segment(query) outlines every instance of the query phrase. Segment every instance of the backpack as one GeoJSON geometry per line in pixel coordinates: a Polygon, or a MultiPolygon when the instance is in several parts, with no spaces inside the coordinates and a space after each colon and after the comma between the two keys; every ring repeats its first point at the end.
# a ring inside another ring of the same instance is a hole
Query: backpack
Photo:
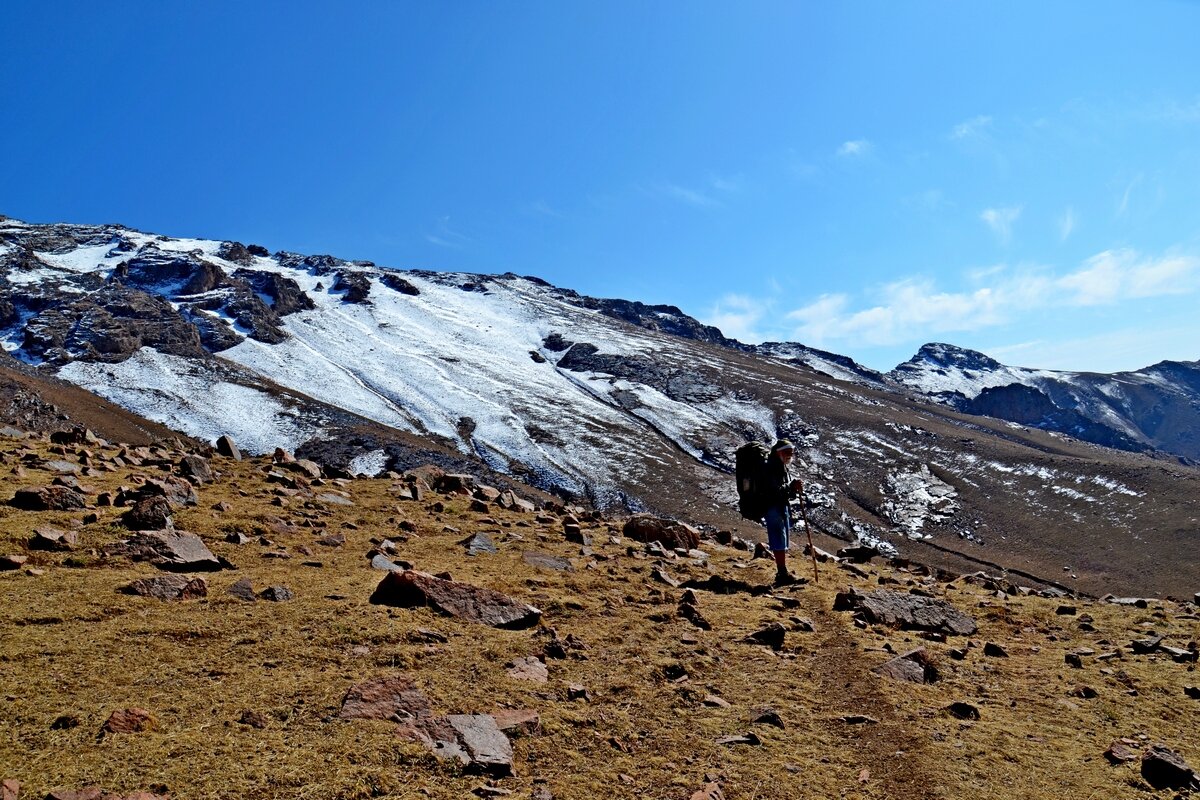
{"type": "Polygon", "coordinates": [[[766,512],[763,483],[767,461],[771,451],[768,446],[760,442],[752,441],[738,448],[735,457],[735,473],[739,501],[738,508],[743,518],[760,522],[766,512]]]}

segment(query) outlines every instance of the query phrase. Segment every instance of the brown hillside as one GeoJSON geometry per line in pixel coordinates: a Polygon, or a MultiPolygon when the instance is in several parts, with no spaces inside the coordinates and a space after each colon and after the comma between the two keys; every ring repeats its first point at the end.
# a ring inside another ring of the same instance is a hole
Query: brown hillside
{"type": "MultiPolygon", "coordinates": [[[[621,537],[622,521],[578,512],[580,531],[567,542],[567,509],[505,509],[487,493],[401,499],[402,479],[314,480],[264,459],[212,459],[215,479],[197,486],[198,504],[172,509],[175,528],[194,533],[233,569],[185,575],[206,581],[206,597],[167,601],[121,593],[134,580],[168,575],[150,564],[103,552],[131,534],[119,519],[129,508],[99,504],[100,496],[178,473],[183,451],[51,445],[43,439],[2,438],[0,500],[71,474],[86,507],[71,511],[28,511],[0,505],[0,557],[16,567],[0,573],[0,780],[20,781],[20,798],[92,786],[126,797],[139,790],[177,798],[384,798],[491,796],[574,798],[927,798],[1174,797],[1174,789],[1153,789],[1136,759],[1159,742],[1197,765],[1194,653],[1200,627],[1193,604],[1151,600],[1139,607],[1041,597],[1000,580],[939,574],[887,564],[823,563],[819,580],[772,591],[770,562],[706,539],[701,554],[669,552],[621,537]],[[431,714],[492,714],[520,708],[537,712],[536,728],[512,739],[512,777],[474,776],[399,735],[401,721],[340,718],[347,692],[366,681],[401,676],[428,698],[431,714]],[[541,610],[540,624],[523,630],[498,629],[421,609],[375,606],[368,601],[383,577],[366,556],[395,542],[389,558],[507,595],[541,610]],[[832,610],[847,589],[945,600],[978,623],[968,636],[898,630],[859,612],[832,610]],[[920,647],[939,680],[911,684],[872,672],[895,655],[920,647]],[[717,578],[750,591],[695,591],[694,608],[712,627],[706,631],[680,613],[685,590],[668,582],[717,578]],[[33,529],[49,526],[78,535],[68,551],[30,550],[33,529]],[[256,592],[284,586],[295,596],[279,602],[239,599],[229,589],[246,578],[256,592]],[[544,684],[511,677],[508,665],[535,655],[547,665],[544,684]],[[488,532],[498,552],[469,556],[460,542],[478,532],[488,532]],[[139,733],[102,731],[114,711],[144,709],[108,724],[148,719],[139,733]],[[785,632],[778,650],[745,640],[773,623],[785,632]],[[1103,753],[1119,739],[1136,760],[1112,766],[1103,753]],[[1140,655],[1130,643],[1164,636],[1140,655]]],[[[794,551],[792,569],[805,576],[812,566],[794,551]]]]}

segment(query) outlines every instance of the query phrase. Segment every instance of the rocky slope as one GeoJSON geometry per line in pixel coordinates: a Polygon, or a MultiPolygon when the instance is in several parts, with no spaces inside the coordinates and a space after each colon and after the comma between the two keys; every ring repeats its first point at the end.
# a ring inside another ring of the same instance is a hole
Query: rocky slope
{"type": "Polygon", "coordinates": [[[533,278],[391,270],[331,257],[269,252],[255,245],[155,236],[116,226],[33,225],[0,219],[0,337],[12,356],[145,416],[208,442],[230,433],[248,453],[268,453],[281,446],[348,474],[410,468],[430,448],[465,469],[471,464],[602,509],[652,510],[752,536],[755,527],[736,519],[731,469],[734,449],[746,439],[788,436],[800,443],[809,517],[828,534],[959,569],[1003,567],[1070,590],[1189,595],[1200,581],[1195,538],[1200,473],[1186,467],[1108,450],[1028,427],[965,415],[892,390],[886,381],[843,358],[795,345],[739,346],[670,307],[590,299],[533,278]]]}
{"type": "Polygon", "coordinates": [[[277,798],[528,797],[540,800],[595,798],[940,798],[1177,797],[1194,781],[1197,605],[1138,597],[1093,601],[1057,597],[989,573],[956,574],[853,551],[853,560],[823,559],[816,577],[798,552],[793,567],[811,580],[778,589],[767,584],[774,567],[730,532],[698,533],[679,524],[654,525],[541,502],[524,486],[509,493],[429,466],[373,479],[341,479],[287,453],[243,459],[175,445],[125,446],[82,435],[76,440],[0,433],[0,698],[0,790],[5,798],[277,798]]]}
{"type": "Polygon", "coordinates": [[[981,353],[943,344],[927,344],[911,359],[887,374],[889,378],[967,413],[985,415],[1059,432],[1100,445],[1141,452],[1160,451],[1180,456],[1187,463],[1200,462],[1200,361],[1182,362],[1165,361],[1140,370],[1110,374],[1059,372],[1005,366],[981,353]]]}

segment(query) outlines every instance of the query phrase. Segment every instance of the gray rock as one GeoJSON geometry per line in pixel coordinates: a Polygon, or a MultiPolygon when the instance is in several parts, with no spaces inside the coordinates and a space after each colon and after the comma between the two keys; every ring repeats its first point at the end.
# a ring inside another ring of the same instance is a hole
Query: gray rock
{"type": "Polygon", "coordinates": [[[258,599],[253,587],[251,579],[243,577],[230,586],[228,593],[233,596],[245,601],[254,602],[258,599]]]}
{"type": "Polygon", "coordinates": [[[264,600],[275,602],[281,602],[294,599],[294,593],[289,588],[282,586],[271,586],[259,593],[259,597],[264,600]]]}
{"type": "Polygon", "coordinates": [[[786,634],[786,629],[779,623],[773,622],[746,637],[746,641],[750,643],[766,645],[775,650],[781,649],[784,643],[784,639],[786,634]]]}
{"type": "Polygon", "coordinates": [[[133,530],[163,530],[172,527],[170,503],[164,496],[153,496],[139,501],[128,511],[120,517],[125,526],[133,530]]]}
{"type": "Polygon", "coordinates": [[[837,595],[833,610],[861,612],[868,622],[906,629],[925,630],[957,635],[973,635],[978,626],[972,618],[944,600],[922,596],[881,590],[863,595],[851,590],[837,595]]]}
{"type": "Polygon", "coordinates": [[[189,578],[178,575],[166,575],[136,580],[121,588],[122,593],[153,598],[161,600],[185,600],[202,598],[207,596],[207,583],[201,578],[189,578]]]}
{"type": "Polygon", "coordinates": [[[323,493],[316,496],[315,499],[330,505],[347,506],[352,506],[355,504],[350,500],[335,493],[323,493]]]}
{"type": "Polygon", "coordinates": [[[374,569],[391,572],[403,572],[404,568],[394,563],[381,553],[376,553],[371,559],[370,566],[374,569]]]}
{"type": "Polygon", "coordinates": [[[512,774],[512,761],[513,755],[511,743],[497,725],[496,720],[490,715],[473,714],[475,715],[447,715],[444,719],[456,734],[456,744],[468,757],[464,767],[468,772],[480,772],[495,777],[505,777],[512,774]]]}
{"type": "Polygon", "coordinates": [[[556,571],[570,572],[574,572],[574,567],[567,559],[536,551],[525,551],[522,555],[522,560],[527,564],[534,567],[556,571]]]}
{"type": "Polygon", "coordinates": [[[221,455],[238,461],[242,460],[242,455],[231,437],[226,434],[216,440],[216,450],[221,455]]]}
{"type": "Polygon", "coordinates": [[[179,470],[182,475],[191,477],[202,483],[210,482],[214,479],[209,461],[205,458],[197,455],[185,455],[179,462],[179,470]]]}
{"type": "Polygon", "coordinates": [[[137,561],[148,561],[161,569],[177,572],[202,571],[214,571],[227,568],[227,563],[217,558],[196,534],[177,531],[145,531],[137,534],[125,541],[105,548],[106,554],[125,556],[137,561]]]}
{"type": "Polygon", "coordinates": [[[483,554],[496,554],[498,550],[493,540],[486,533],[480,532],[468,537],[460,542],[466,549],[467,555],[472,556],[483,554]]]}
{"type": "Polygon", "coordinates": [[[698,548],[700,541],[699,532],[692,527],[678,521],[646,515],[636,515],[627,520],[622,531],[624,536],[639,542],[657,542],[669,549],[682,548],[688,550],[698,548]]]}

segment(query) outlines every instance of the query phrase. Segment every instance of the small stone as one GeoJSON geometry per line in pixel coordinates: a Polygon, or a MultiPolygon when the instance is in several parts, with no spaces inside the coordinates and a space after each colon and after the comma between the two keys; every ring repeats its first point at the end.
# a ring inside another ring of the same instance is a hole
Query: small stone
{"type": "Polygon", "coordinates": [[[78,543],[78,533],[74,531],[65,531],[47,526],[34,528],[33,535],[28,544],[29,548],[33,550],[52,551],[71,551],[78,543]]]}
{"type": "Polygon", "coordinates": [[[233,596],[248,602],[254,602],[258,599],[253,587],[252,582],[250,578],[245,577],[240,579],[230,586],[228,593],[233,596]]]}
{"type": "Polygon", "coordinates": [[[7,571],[20,569],[27,562],[28,557],[22,555],[12,554],[0,555],[0,571],[7,571]]]}
{"type": "Polygon", "coordinates": [[[0,800],[18,800],[21,786],[19,781],[11,779],[6,779],[0,782],[0,800]]]}
{"type": "Polygon", "coordinates": [[[732,704],[718,696],[710,694],[704,697],[702,701],[703,705],[708,707],[723,708],[728,708],[732,707],[732,704]]]}
{"type": "Polygon", "coordinates": [[[779,650],[783,647],[786,630],[780,623],[774,622],[746,637],[745,641],[749,643],[765,645],[770,647],[774,650],[779,650]]]}
{"type": "Polygon", "coordinates": [[[1074,668],[1079,669],[1083,667],[1082,659],[1080,654],[1075,652],[1069,652],[1064,655],[1064,660],[1065,664],[1074,668]]]}
{"type": "Polygon", "coordinates": [[[257,729],[265,729],[268,725],[268,720],[266,716],[259,712],[251,710],[244,710],[238,719],[238,723],[257,729]]]}
{"type": "Polygon", "coordinates": [[[1194,686],[1185,686],[1183,690],[1185,695],[1186,696],[1191,699],[1200,700],[1200,687],[1194,686]]]}
{"type": "Polygon", "coordinates": [[[506,734],[513,737],[528,736],[535,736],[541,734],[540,715],[537,711],[529,709],[503,709],[492,712],[491,716],[495,719],[497,727],[506,734]]]}
{"type": "Polygon", "coordinates": [[[872,672],[897,680],[927,684],[936,682],[939,678],[938,672],[925,648],[918,648],[896,657],[873,669],[872,672]]]}
{"type": "Polygon", "coordinates": [[[487,533],[479,532],[468,537],[458,543],[465,547],[468,556],[475,556],[483,554],[494,554],[498,553],[498,549],[495,543],[487,533]]]}
{"type": "Polygon", "coordinates": [[[1003,647],[993,642],[986,642],[983,649],[983,655],[991,657],[1007,658],[1009,654],[1007,652],[1003,647]]]}
{"type": "Polygon", "coordinates": [[[101,733],[132,733],[150,731],[157,729],[158,723],[150,712],[144,709],[135,707],[116,711],[112,713],[101,729],[101,733]]]}
{"type": "Polygon", "coordinates": [[[876,724],[880,721],[867,715],[859,714],[843,715],[837,719],[842,722],[849,725],[876,724]]]}
{"type": "Polygon", "coordinates": [[[748,732],[744,734],[719,737],[715,740],[715,744],[727,746],[742,745],[758,746],[762,744],[761,740],[754,732],[748,732]]]}
{"type": "Polygon", "coordinates": [[[75,728],[81,724],[81,720],[79,716],[74,714],[64,714],[57,717],[50,725],[50,730],[67,730],[75,728]]]}
{"type": "Polygon", "coordinates": [[[588,701],[592,700],[590,694],[584,686],[577,684],[570,684],[567,688],[567,699],[571,701],[579,700],[588,701]]]}
{"type": "Polygon", "coordinates": [[[281,602],[294,599],[294,594],[289,588],[282,586],[271,586],[259,593],[259,597],[264,600],[276,602],[281,602]]]}
{"type": "Polygon", "coordinates": [[[1115,740],[1103,754],[1113,765],[1135,761],[1138,757],[1137,752],[1127,744],[1119,740],[1115,740]]]}
{"type": "Polygon", "coordinates": [[[1069,616],[1075,616],[1077,613],[1077,607],[1070,605],[1059,605],[1056,610],[1056,615],[1069,616]]]}
{"type": "Polygon", "coordinates": [[[519,658],[507,664],[507,673],[512,679],[523,680],[538,683],[546,683],[549,677],[547,665],[537,657],[531,656],[523,658],[519,658]]]}
{"type": "Polygon", "coordinates": [[[180,575],[166,575],[136,580],[122,588],[123,593],[153,598],[161,600],[189,600],[207,597],[207,583],[201,578],[190,579],[180,575]]]}
{"type": "Polygon", "coordinates": [[[769,708],[765,708],[757,711],[751,718],[751,724],[762,725],[768,725],[782,729],[786,727],[782,718],[776,710],[769,708]]]}
{"type": "Polygon", "coordinates": [[[968,703],[959,701],[952,704],[946,708],[947,712],[958,719],[969,720],[980,720],[980,712],[978,708],[968,703]]]}

